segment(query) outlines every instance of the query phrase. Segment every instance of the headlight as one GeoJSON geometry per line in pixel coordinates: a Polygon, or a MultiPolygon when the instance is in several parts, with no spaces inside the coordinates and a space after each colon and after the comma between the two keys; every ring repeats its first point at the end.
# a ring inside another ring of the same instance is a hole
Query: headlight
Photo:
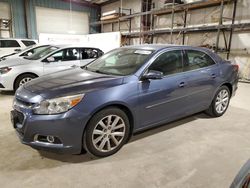
{"type": "Polygon", "coordinates": [[[51,99],[43,101],[37,105],[33,108],[33,112],[36,114],[57,114],[65,112],[69,110],[75,106],[81,101],[84,96],[84,94],[79,94],[81,95],[76,95],[63,97],[51,99]]]}
{"type": "Polygon", "coordinates": [[[12,68],[8,67],[2,67],[4,68],[0,68],[0,74],[4,74],[9,72],[12,68]]]}

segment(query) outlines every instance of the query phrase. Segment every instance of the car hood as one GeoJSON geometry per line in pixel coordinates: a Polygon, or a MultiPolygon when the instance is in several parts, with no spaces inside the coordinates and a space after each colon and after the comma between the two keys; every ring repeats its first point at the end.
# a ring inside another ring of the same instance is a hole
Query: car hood
{"type": "Polygon", "coordinates": [[[15,58],[9,58],[5,60],[1,61],[0,62],[0,68],[5,67],[11,67],[23,65],[29,63],[33,62],[31,60],[27,60],[21,57],[17,57],[15,58]]]}
{"type": "Polygon", "coordinates": [[[33,80],[30,82],[24,85],[25,89],[31,92],[39,95],[46,99],[51,98],[69,95],[73,94],[72,95],[80,93],[86,93],[98,89],[103,89],[117,85],[121,85],[123,81],[123,77],[119,76],[114,76],[96,73],[84,70],[80,68],[74,68],[52,74],[47,75],[33,80]]]}
{"type": "Polygon", "coordinates": [[[10,53],[12,54],[5,55],[0,57],[0,60],[4,60],[12,57],[17,57],[17,53],[10,53]]]}

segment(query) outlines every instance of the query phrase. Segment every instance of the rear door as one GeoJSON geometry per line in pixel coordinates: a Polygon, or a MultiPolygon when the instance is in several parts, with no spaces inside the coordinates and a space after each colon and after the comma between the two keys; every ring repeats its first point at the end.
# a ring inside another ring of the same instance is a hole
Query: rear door
{"type": "Polygon", "coordinates": [[[187,90],[188,95],[189,93],[189,108],[190,112],[197,112],[205,109],[210,105],[216,85],[218,78],[219,73],[218,64],[216,64],[214,60],[206,53],[202,51],[190,49],[186,49],[185,51],[185,55],[184,68],[183,70],[187,78],[189,84],[187,90]]]}
{"type": "Polygon", "coordinates": [[[79,53],[79,49],[77,48],[65,48],[67,49],[60,50],[49,56],[45,59],[43,60],[44,64],[44,74],[48,74],[68,69],[73,67],[80,66],[79,53]]]}

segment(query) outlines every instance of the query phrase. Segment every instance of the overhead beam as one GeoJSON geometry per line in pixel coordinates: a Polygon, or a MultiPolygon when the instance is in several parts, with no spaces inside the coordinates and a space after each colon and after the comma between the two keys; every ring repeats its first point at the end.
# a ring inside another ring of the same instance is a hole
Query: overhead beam
{"type": "Polygon", "coordinates": [[[72,1],[68,0],[61,0],[61,1],[69,3],[71,2],[72,4],[76,4],[82,6],[93,8],[99,8],[101,7],[97,4],[88,2],[89,1],[79,0],[70,0],[72,1]]]}

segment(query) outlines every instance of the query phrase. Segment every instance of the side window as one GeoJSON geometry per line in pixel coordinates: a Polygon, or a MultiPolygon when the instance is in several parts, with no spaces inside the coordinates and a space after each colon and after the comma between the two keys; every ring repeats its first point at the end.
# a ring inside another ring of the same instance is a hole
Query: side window
{"type": "Polygon", "coordinates": [[[78,50],[74,48],[68,48],[70,49],[65,49],[57,52],[50,56],[51,57],[55,60],[52,62],[65,61],[71,61],[78,60],[79,54],[78,50]]]}
{"type": "Polygon", "coordinates": [[[174,51],[166,52],[157,57],[155,61],[153,62],[149,68],[149,70],[153,70],[162,72],[164,76],[165,75],[168,75],[178,73],[183,71],[182,64],[182,51],[180,50],[176,50],[174,51]]]}
{"type": "Polygon", "coordinates": [[[103,52],[97,49],[93,49],[89,48],[90,49],[85,48],[81,48],[80,51],[80,59],[94,59],[99,57],[103,55],[103,52]]]}
{"type": "Polygon", "coordinates": [[[21,40],[23,44],[27,47],[28,46],[34,45],[37,44],[33,41],[25,40],[21,40]]]}
{"type": "Polygon", "coordinates": [[[50,56],[51,57],[55,58],[54,59],[53,63],[54,62],[61,61],[63,60],[63,50],[62,50],[60,51],[59,51],[50,56]]]}
{"type": "Polygon", "coordinates": [[[96,50],[98,51],[98,57],[101,57],[104,53],[104,52],[100,50],[96,50]]]}
{"type": "Polygon", "coordinates": [[[68,49],[66,49],[62,52],[64,52],[63,55],[63,60],[61,61],[71,61],[78,60],[79,56],[79,52],[78,49],[72,48],[68,49]]]}
{"type": "Polygon", "coordinates": [[[90,50],[92,49],[88,49],[82,48],[80,50],[80,59],[85,60],[86,59],[90,59],[91,57],[90,50]]]}
{"type": "Polygon", "coordinates": [[[3,48],[11,48],[20,47],[19,43],[15,40],[0,40],[0,47],[3,48]]]}
{"type": "Polygon", "coordinates": [[[184,71],[194,70],[197,69],[209,66],[215,64],[215,62],[211,59],[210,55],[209,57],[206,53],[200,51],[192,50],[186,50],[186,52],[188,60],[187,64],[185,64],[184,69],[184,71]]]}

